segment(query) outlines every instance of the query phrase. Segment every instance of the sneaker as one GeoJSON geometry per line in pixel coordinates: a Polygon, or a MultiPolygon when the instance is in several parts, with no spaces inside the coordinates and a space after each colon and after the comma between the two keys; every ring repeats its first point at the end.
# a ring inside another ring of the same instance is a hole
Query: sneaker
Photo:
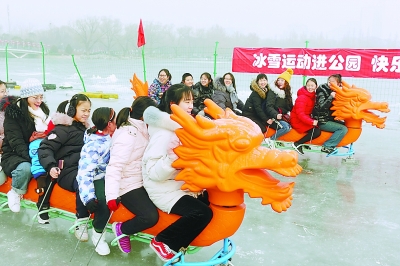
{"type": "MultiPolygon", "coordinates": [[[[124,236],[118,240],[118,245],[120,249],[123,253],[129,253],[131,250],[131,246],[130,237],[128,236],[124,236]]],[[[118,222],[114,222],[112,225],[112,229],[116,237],[118,237],[122,235],[121,227],[122,223],[118,222]]]]}
{"type": "Polygon", "coordinates": [[[323,146],[321,150],[321,152],[322,152],[326,153],[331,154],[336,151],[336,148],[332,147],[325,147],[323,146]]]}
{"type": "Polygon", "coordinates": [[[98,254],[104,256],[110,254],[110,250],[108,245],[106,241],[105,240],[105,232],[104,234],[96,232],[94,228],[92,228],[92,236],[91,238],[94,245],[96,247],[95,250],[98,254]]]}
{"type": "Polygon", "coordinates": [[[37,217],[39,225],[40,224],[49,224],[49,217],[48,212],[43,213],[39,214],[39,216],[37,217]]]}
{"type": "Polygon", "coordinates": [[[150,247],[153,249],[160,259],[166,262],[170,260],[175,256],[175,252],[170,249],[167,245],[161,242],[156,241],[154,236],[151,241],[150,243],[150,247]]]}
{"type": "Polygon", "coordinates": [[[263,143],[265,145],[269,148],[271,149],[275,148],[274,145],[274,141],[269,138],[264,138],[263,143]]]}
{"type": "Polygon", "coordinates": [[[297,145],[297,147],[295,143],[292,143],[292,146],[299,154],[304,155],[304,153],[301,145],[297,145]]]}
{"type": "Polygon", "coordinates": [[[8,201],[8,205],[11,211],[16,213],[19,212],[20,212],[20,201],[22,197],[22,195],[20,195],[17,193],[11,188],[11,189],[7,194],[8,201]]]}
{"type": "Polygon", "coordinates": [[[79,240],[83,242],[87,242],[88,241],[88,237],[87,222],[88,217],[84,218],[82,218],[76,219],[75,223],[76,225],[79,221],[80,224],[75,227],[75,237],[79,240]]]}

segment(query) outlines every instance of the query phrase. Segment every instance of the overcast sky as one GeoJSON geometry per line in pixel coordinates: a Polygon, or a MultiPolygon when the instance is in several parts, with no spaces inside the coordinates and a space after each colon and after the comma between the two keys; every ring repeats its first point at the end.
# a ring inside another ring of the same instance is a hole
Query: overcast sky
{"type": "Polygon", "coordinates": [[[171,24],[178,28],[186,25],[198,28],[207,28],[218,25],[225,29],[245,33],[255,32],[260,36],[278,37],[295,32],[306,36],[313,36],[321,34],[341,37],[349,34],[360,34],[387,39],[396,39],[400,41],[400,0],[257,0],[194,0],[144,0],[67,0],[63,1],[55,0],[2,0],[0,6],[1,10],[0,23],[2,32],[16,32],[27,29],[34,30],[49,28],[50,24],[56,26],[66,25],[77,19],[95,16],[99,17],[103,16],[120,19],[123,24],[138,23],[141,17],[145,27],[148,22],[171,24]]]}

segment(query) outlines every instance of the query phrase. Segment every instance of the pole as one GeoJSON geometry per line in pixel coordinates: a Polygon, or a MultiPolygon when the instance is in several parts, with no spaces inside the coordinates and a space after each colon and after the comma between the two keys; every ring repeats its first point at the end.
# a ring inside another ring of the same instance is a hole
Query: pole
{"type": "Polygon", "coordinates": [[[146,45],[142,45],[142,58],[143,66],[144,78],[144,82],[146,82],[146,66],[145,61],[144,46],[146,45]]]}
{"type": "Polygon", "coordinates": [[[217,51],[218,43],[220,42],[216,41],[215,45],[214,56],[214,73],[213,71],[214,78],[216,77],[217,73],[216,65],[217,55],[217,51]]]}
{"type": "Polygon", "coordinates": [[[79,71],[74,59],[74,55],[70,55],[72,56],[73,63],[78,74],[84,89],[84,92],[86,92],[86,90],[84,82],[82,77],[79,71]]]}
{"type": "Polygon", "coordinates": [[[43,79],[43,84],[46,84],[45,75],[45,66],[44,51],[44,47],[42,42],[40,42],[42,51],[42,63],[43,79]]]}
{"type": "Polygon", "coordinates": [[[8,44],[7,42],[5,50],[6,62],[6,78],[7,82],[9,82],[9,78],[8,63],[8,44]]]}
{"type": "MultiPolygon", "coordinates": [[[[303,74],[303,86],[307,85],[305,84],[307,76],[304,76],[303,74]]],[[[305,42],[305,48],[308,48],[308,44],[309,42],[307,39],[305,42]]]]}

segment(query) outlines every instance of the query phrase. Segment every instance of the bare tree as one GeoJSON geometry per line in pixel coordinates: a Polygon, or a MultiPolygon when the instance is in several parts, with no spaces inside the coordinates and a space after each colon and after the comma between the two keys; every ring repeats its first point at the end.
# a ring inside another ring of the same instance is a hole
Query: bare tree
{"type": "Polygon", "coordinates": [[[99,19],[95,17],[91,17],[89,18],[81,19],[74,22],[72,26],[71,26],[75,33],[75,37],[78,42],[82,43],[85,48],[85,53],[88,54],[93,51],[96,45],[100,41],[103,36],[100,30],[101,23],[99,19]]]}
{"type": "Polygon", "coordinates": [[[110,53],[114,49],[115,49],[119,39],[122,33],[122,26],[120,21],[116,19],[114,19],[103,17],[101,20],[99,31],[102,37],[100,40],[103,45],[104,45],[106,52],[110,53]]]}

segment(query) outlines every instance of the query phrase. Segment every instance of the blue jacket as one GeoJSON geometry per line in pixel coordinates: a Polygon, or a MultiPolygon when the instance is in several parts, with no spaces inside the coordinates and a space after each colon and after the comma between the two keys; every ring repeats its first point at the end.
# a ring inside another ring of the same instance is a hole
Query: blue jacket
{"type": "Polygon", "coordinates": [[[76,178],[79,186],[79,191],[80,197],[85,206],[91,199],[96,199],[94,184],[94,180],[104,179],[105,175],[106,167],[108,164],[110,157],[110,153],[111,139],[110,135],[105,135],[93,133],[94,134],[88,134],[86,130],[84,138],[84,145],[81,150],[78,171],[76,178]]]}
{"type": "Polygon", "coordinates": [[[41,165],[39,160],[38,149],[43,139],[36,139],[29,144],[29,154],[31,158],[31,172],[34,178],[36,179],[40,176],[46,173],[46,171],[41,165]]]}

